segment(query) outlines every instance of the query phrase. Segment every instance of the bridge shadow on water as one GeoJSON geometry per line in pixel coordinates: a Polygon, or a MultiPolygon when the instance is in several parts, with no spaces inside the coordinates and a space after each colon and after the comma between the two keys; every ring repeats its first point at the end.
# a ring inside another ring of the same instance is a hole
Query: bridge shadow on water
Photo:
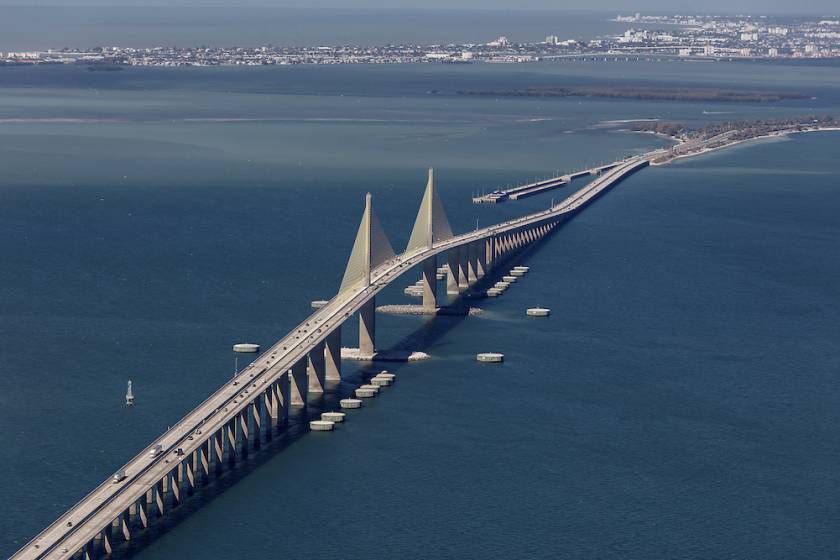
{"type": "MultiPolygon", "coordinates": [[[[344,360],[342,366],[342,381],[327,384],[323,395],[310,399],[306,407],[292,407],[287,425],[274,426],[267,430],[257,446],[248,447],[247,452],[239,451],[236,462],[230,462],[226,453],[222,471],[211,471],[210,477],[197,481],[194,491],[183,490],[182,501],[174,507],[170,504],[164,517],[150,518],[148,528],[142,530],[135,525],[131,541],[115,542],[111,558],[132,558],[152,542],[177,527],[190,515],[216,499],[224,492],[309,433],[309,421],[319,419],[322,412],[340,410],[340,399],[352,396],[356,388],[384,369],[394,372],[411,366],[411,362],[356,362],[344,360]]],[[[467,319],[469,306],[484,300],[484,292],[504,275],[510,267],[524,262],[541,248],[546,239],[540,239],[500,264],[467,292],[449,301],[448,307],[461,310],[462,313],[427,316],[421,325],[385,351],[426,351],[467,319]]],[[[445,287],[438,286],[440,293],[445,287]]]]}

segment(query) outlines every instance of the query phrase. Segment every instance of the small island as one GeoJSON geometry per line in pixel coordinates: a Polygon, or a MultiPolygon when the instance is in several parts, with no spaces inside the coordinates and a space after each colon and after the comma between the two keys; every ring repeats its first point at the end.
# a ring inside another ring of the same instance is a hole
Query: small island
{"type": "Polygon", "coordinates": [[[674,88],[631,86],[566,86],[562,87],[530,87],[525,89],[476,91],[457,91],[459,95],[531,97],[591,97],[648,100],[723,102],[748,102],[759,103],[808,98],[804,94],[796,92],[788,92],[731,90],[715,88],[674,88]]]}
{"type": "Polygon", "coordinates": [[[649,154],[652,165],[663,165],[677,159],[688,157],[731,146],[743,142],[760,138],[777,137],[795,133],[825,130],[840,130],[840,118],[828,115],[822,116],[809,115],[796,117],[747,121],[741,120],[720,122],[693,129],[679,122],[649,121],[636,121],[629,127],[632,132],[652,133],[677,142],[669,148],[654,151],[649,154]]]}

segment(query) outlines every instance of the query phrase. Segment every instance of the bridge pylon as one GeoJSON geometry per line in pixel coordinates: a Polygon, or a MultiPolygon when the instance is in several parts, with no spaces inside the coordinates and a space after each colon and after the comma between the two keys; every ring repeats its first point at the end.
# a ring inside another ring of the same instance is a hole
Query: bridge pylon
{"type": "MultiPolygon", "coordinates": [[[[429,167],[427,184],[408,244],[406,248],[406,252],[422,249],[431,249],[436,244],[447,240],[453,237],[453,233],[443,205],[435,190],[433,169],[429,167]]],[[[433,255],[424,261],[421,279],[423,290],[423,306],[428,309],[436,308],[436,276],[437,260],[433,255]]]]}
{"type": "Polygon", "coordinates": [[[371,193],[367,193],[363,215],[338,293],[340,295],[349,290],[367,287],[370,283],[371,270],[388,260],[395,257],[394,250],[385,233],[377,216],[373,210],[371,193]]]}
{"type": "MultiPolygon", "coordinates": [[[[385,262],[395,257],[394,251],[372,207],[372,195],[367,192],[364,212],[362,218],[338,294],[340,296],[348,292],[355,290],[367,288],[371,282],[371,271],[385,262]]],[[[359,352],[361,357],[372,357],[375,352],[375,298],[371,298],[359,311],[359,352]]]]}

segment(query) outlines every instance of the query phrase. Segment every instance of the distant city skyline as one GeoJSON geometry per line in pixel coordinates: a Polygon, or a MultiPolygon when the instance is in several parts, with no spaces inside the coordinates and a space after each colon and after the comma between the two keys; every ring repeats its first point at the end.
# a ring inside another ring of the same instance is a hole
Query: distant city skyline
{"type": "MultiPolygon", "coordinates": [[[[511,10],[509,3],[499,0],[459,0],[455,3],[445,0],[390,0],[386,2],[381,0],[246,0],[239,2],[228,0],[178,0],[174,2],[163,0],[31,0],[27,2],[20,0],[0,0],[0,6],[118,7],[227,7],[236,8],[253,7],[337,9],[378,9],[387,10],[410,9],[428,9],[511,10]]],[[[533,10],[629,12],[654,12],[666,14],[683,13],[804,14],[840,14],[836,0],[804,0],[795,4],[779,0],[764,1],[758,0],[739,0],[735,2],[724,0],[708,0],[700,8],[693,2],[682,0],[676,2],[663,0],[645,0],[630,4],[622,0],[596,0],[567,2],[560,6],[552,0],[521,0],[513,11],[533,10]]]]}

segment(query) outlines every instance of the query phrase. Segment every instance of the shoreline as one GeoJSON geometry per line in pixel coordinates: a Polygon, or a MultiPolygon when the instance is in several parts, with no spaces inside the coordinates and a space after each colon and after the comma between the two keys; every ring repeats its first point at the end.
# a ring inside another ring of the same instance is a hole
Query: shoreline
{"type": "MultiPolygon", "coordinates": [[[[779,131],[758,136],[751,138],[741,139],[716,147],[704,149],[696,152],[678,155],[662,162],[650,161],[650,166],[664,166],[681,159],[686,159],[708,154],[750,142],[776,138],[784,138],[791,135],[797,134],[819,132],[840,132],[840,127],[821,127],[812,129],[783,131],[779,131]]],[[[653,134],[657,133],[645,132],[653,134]]],[[[681,146],[681,143],[676,144],[681,146]]]]}

